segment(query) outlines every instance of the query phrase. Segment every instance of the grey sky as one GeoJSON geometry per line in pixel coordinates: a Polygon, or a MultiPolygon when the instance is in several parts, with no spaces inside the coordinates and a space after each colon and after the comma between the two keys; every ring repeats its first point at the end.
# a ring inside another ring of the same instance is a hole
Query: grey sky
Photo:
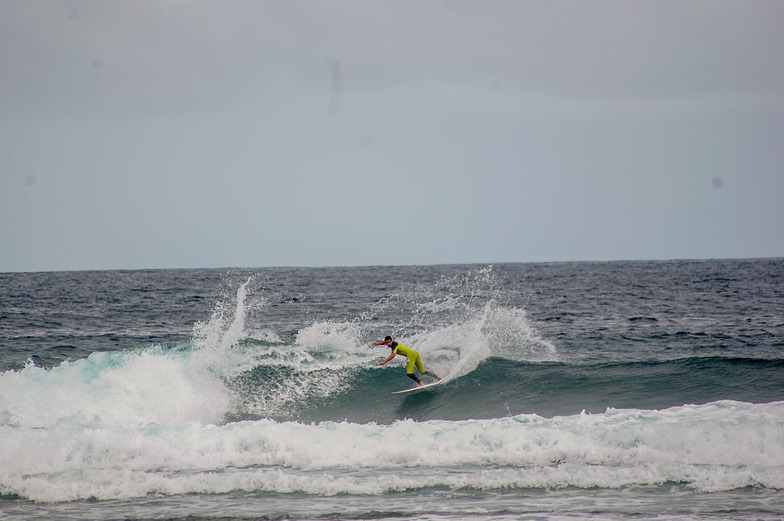
{"type": "Polygon", "coordinates": [[[230,0],[82,1],[0,0],[0,271],[182,267],[297,266],[784,256],[784,3],[780,1],[363,1],[248,1],[230,0]]]}

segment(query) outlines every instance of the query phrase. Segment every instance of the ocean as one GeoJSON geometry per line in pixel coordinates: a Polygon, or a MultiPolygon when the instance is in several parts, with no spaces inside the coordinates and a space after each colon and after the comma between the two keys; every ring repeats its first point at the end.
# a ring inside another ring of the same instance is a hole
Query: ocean
{"type": "Polygon", "coordinates": [[[384,267],[102,271],[0,274],[0,518],[7,520],[239,520],[270,519],[571,520],[775,520],[784,518],[784,259],[597,262],[384,267]],[[390,350],[370,345],[387,335],[420,353],[424,366],[449,380],[424,392],[399,397],[390,393],[411,387],[401,356],[380,367],[390,350]]]}

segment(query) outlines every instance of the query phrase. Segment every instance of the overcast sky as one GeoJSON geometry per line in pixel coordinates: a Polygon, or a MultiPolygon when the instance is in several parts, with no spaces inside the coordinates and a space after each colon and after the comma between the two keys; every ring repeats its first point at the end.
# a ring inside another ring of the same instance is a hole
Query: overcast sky
{"type": "Polygon", "coordinates": [[[615,1],[482,1],[36,0],[0,0],[0,271],[145,268],[300,266],[749,257],[783,257],[784,253],[784,4],[781,0],[615,1]]]}

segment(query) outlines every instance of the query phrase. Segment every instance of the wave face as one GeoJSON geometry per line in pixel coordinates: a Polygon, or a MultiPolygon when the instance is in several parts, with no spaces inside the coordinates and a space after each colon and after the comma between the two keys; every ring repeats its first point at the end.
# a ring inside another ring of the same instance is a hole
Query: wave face
{"type": "MultiPolygon", "coordinates": [[[[29,361],[0,375],[0,492],[5,498],[55,503],[89,500],[114,501],[178,495],[275,494],[299,498],[361,497],[390,499],[403,492],[426,502],[474,491],[483,497],[547,490],[620,490],[676,487],[699,494],[762,489],[779,496],[784,486],[784,358],[778,356],[776,310],[756,309],[751,321],[735,318],[735,304],[722,315],[710,301],[687,321],[670,305],[682,295],[647,297],[645,305],[634,306],[619,282],[612,314],[598,304],[590,319],[581,308],[585,277],[572,297],[550,296],[545,305],[537,303],[528,272],[507,267],[445,268],[437,279],[424,267],[427,280],[389,284],[382,268],[322,272],[232,273],[212,288],[220,297],[191,300],[206,303],[182,339],[182,324],[152,331],[149,345],[125,349],[93,349],[83,357],[42,363],[50,354],[23,346],[39,333],[16,334],[29,361]],[[445,385],[404,398],[390,393],[410,386],[402,358],[378,367],[389,349],[368,346],[388,332],[420,352],[426,368],[450,379],[445,385]],[[737,326],[723,326],[731,315],[737,326]],[[354,275],[365,285],[358,291],[354,275]]],[[[82,334],[63,319],[56,335],[94,340],[101,335],[82,334]]],[[[155,305],[146,310],[137,302],[130,314],[149,318],[161,312],[155,305]]],[[[181,305],[192,289],[169,290],[181,305]]],[[[760,292],[757,272],[752,292],[760,292]]]]}

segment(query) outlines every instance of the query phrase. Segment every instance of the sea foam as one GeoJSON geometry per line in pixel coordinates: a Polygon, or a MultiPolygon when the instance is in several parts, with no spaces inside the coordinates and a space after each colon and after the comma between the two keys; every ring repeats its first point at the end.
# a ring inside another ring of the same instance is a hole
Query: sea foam
{"type": "Polygon", "coordinates": [[[93,423],[115,426],[155,423],[180,425],[192,422],[211,423],[220,422],[229,407],[229,396],[223,384],[212,374],[194,366],[187,354],[151,348],[129,352],[110,352],[94,353],[86,359],[63,363],[51,369],[43,369],[30,364],[20,371],[10,371],[0,375],[0,408],[5,416],[7,425],[25,428],[49,428],[63,422],[78,424],[93,423]]]}
{"type": "Polygon", "coordinates": [[[617,487],[678,482],[706,492],[751,486],[784,489],[784,402],[754,405],[737,402],[719,402],[707,405],[677,407],[661,411],[609,410],[605,414],[544,418],[531,415],[485,420],[415,422],[408,419],[387,425],[328,422],[312,424],[266,420],[237,422],[223,425],[151,425],[123,426],[78,422],[69,418],[45,430],[4,425],[1,430],[6,448],[0,462],[0,490],[45,502],[93,497],[106,498],[131,497],[153,493],[224,492],[236,489],[317,494],[377,494],[389,491],[436,486],[490,488],[617,487]]]}

